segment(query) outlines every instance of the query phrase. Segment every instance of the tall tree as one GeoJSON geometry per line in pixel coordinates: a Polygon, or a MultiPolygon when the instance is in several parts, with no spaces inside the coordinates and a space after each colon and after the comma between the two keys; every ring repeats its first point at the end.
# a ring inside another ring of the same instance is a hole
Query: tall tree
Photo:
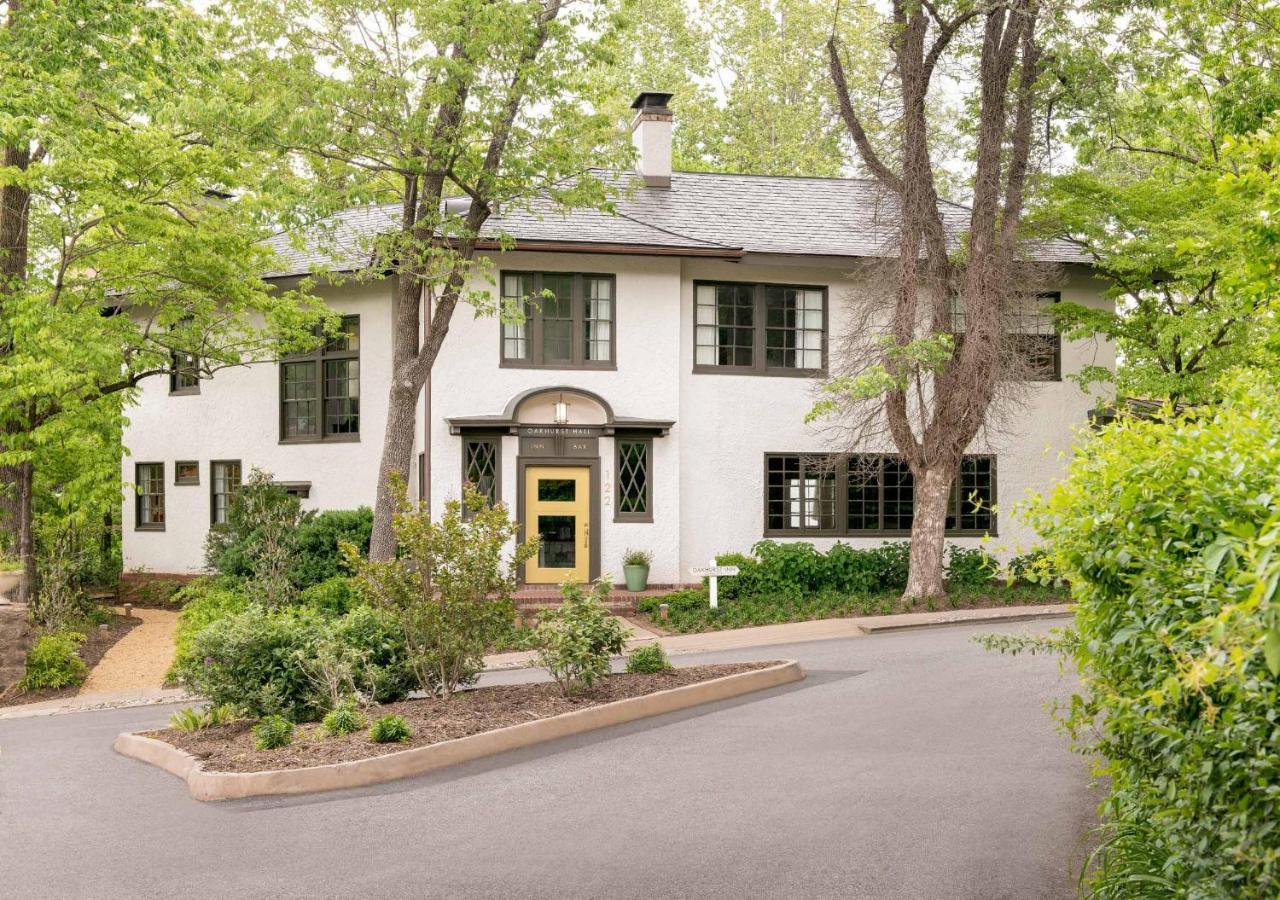
{"type": "Polygon", "coordinates": [[[839,176],[847,169],[847,140],[837,114],[835,97],[826,75],[825,43],[834,25],[845,49],[847,78],[864,94],[873,94],[885,37],[869,5],[849,3],[839,8],[834,16],[827,0],[651,0],[630,26],[626,64],[614,69],[621,95],[642,90],[673,91],[676,125],[673,135],[673,161],[678,169],[781,175],[839,176]]]}
{"type": "Polygon", "coordinates": [[[238,95],[260,111],[242,125],[285,153],[304,176],[311,210],[323,212],[363,203],[386,203],[391,211],[386,231],[367,248],[374,263],[356,277],[390,278],[395,321],[388,414],[379,473],[370,558],[383,561],[394,556],[395,478],[408,482],[417,402],[461,302],[484,314],[497,311],[490,293],[472,287],[480,232],[499,205],[511,207],[542,191],[565,205],[604,202],[603,187],[585,171],[624,146],[615,123],[617,97],[599,97],[599,71],[615,48],[617,4],[552,0],[290,0],[266,3],[248,0],[234,6],[240,28],[239,58],[246,74],[238,95]],[[467,202],[443,202],[453,194],[467,202]],[[423,330],[424,307],[432,311],[423,330]]]}
{"type": "Polygon", "coordinates": [[[273,295],[259,277],[269,258],[259,242],[266,233],[263,209],[252,196],[228,199],[252,174],[253,158],[190,126],[192,108],[200,105],[200,86],[216,75],[215,53],[201,20],[181,5],[80,0],[4,0],[0,33],[0,339],[0,467],[12,534],[25,568],[22,596],[30,597],[35,581],[35,493],[41,461],[55,460],[78,431],[96,430],[111,444],[118,438],[122,402],[144,378],[168,375],[177,359],[196,377],[306,344],[322,312],[290,294],[273,295]]]}
{"type": "Polygon", "coordinates": [[[885,289],[892,298],[877,360],[857,375],[838,377],[826,385],[829,396],[814,409],[815,416],[844,411],[881,423],[913,473],[915,493],[907,597],[944,596],[943,551],[948,498],[965,449],[985,426],[1003,374],[1005,313],[1022,300],[1028,276],[1022,262],[1021,226],[1033,160],[1034,127],[1043,110],[1045,8],[1036,0],[929,2],[894,0],[890,12],[890,62],[884,77],[896,87],[898,116],[887,151],[877,145],[863,110],[873,104],[854,96],[837,34],[828,41],[828,62],[842,120],[863,164],[897,206],[897,241],[885,289]],[[943,88],[940,66],[972,64],[971,76],[948,87],[966,92],[973,118],[970,208],[962,235],[943,224],[931,137],[930,96],[943,88]],[[963,318],[963,340],[956,340],[957,313],[963,318]]]}
{"type": "MultiPolygon", "coordinates": [[[[1254,223],[1275,213],[1260,203],[1263,195],[1224,189],[1225,184],[1256,167],[1257,157],[1232,149],[1280,109],[1280,11],[1272,4],[1239,3],[1234,0],[1158,0],[1124,5],[1123,16],[1100,19],[1107,28],[1106,40],[1078,41],[1064,50],[1062,65],[1089,76],[1074,78],[1059,107],[1076,160],[1072,169],[1054,180],[1040,219],[1055,231],[1072,234],[1095,258],[1098,272],[1111,279],[1115,308],[1110,311],[1065,304],[1058,310],[1064,326],[1079,334],[1099,334],[1116,341],[1123,362],[1114,374],[1121,393],[1184,402],[1212,401],[1220,373],[1239,365],[1278,370],[1277,331],[1269,293],[1252,289],[1239,278],[1256,262],[1248,234],[1254,223]]],[[[1111,379],[1110,371],[1090,370],[1085,377],[1111,379]]]]}

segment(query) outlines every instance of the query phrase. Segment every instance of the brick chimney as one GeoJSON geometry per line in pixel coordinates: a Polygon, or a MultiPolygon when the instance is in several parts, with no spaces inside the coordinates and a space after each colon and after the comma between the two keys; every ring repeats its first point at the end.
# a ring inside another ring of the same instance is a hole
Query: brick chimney
{"type": "Polygon", "coordinates": [[[630,106],[637,111],[632,124],[632,141],[637,151],[636,168],[646,187],[669,187],[672,173],[672,138],[673,114],[667,104],[673,95],[668,93],[641,92],[630,106]]]}

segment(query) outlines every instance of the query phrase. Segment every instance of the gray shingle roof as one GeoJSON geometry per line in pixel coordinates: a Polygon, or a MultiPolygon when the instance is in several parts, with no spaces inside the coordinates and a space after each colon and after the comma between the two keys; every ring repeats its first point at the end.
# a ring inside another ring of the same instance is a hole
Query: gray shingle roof
{"type": "MultiPolygon", "coordinates": [[[[486,224],[485,236],[495,239],[503,232],[528,247],[550,242],[661,249],[667,252],[735,256],[746,253],[844,257],[881,257],[895,255],[895,202],[873,180],[673,172],[670,188],[646,188],[630,173],[597,171],[615,198],[615,214],[586,209],[560,212],[549,198],[539,197],[521,206],[503,209],[486,224]]],[[[392,228],[399,206],[389,205],[348,210],[336,217],[328,240],[303,251],[295,250],[284,235],[272,240],[283,262],[275,276],[307,273],[321,266],[350,270],[368,265],[369,241],[380,230],[392,228]]],[[[1085,263],[1089,261],[1077,245],[1064,239],[1033,244],[1030,255],[1044,262],[1085,263]]],[[[945,225],[957,237],[968,225],[968,209],[948,202],[941,206],[945,225]]]]}

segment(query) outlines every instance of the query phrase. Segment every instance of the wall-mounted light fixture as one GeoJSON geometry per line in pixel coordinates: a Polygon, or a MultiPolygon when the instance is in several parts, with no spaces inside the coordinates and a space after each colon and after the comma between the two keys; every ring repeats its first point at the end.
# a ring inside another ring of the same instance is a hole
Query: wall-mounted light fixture
{"type": "Polygon", "coordinates": [[[564,399],[562,393],[554,406],[554,420],[557,425],[566,425],[568,422],[568,409],[569,405],[564,399]]]}

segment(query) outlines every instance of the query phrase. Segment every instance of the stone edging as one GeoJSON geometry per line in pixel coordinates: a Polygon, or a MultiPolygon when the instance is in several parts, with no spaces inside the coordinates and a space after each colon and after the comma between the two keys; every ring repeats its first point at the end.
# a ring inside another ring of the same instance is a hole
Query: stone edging
{"type": "Polygon", "coordinates": [[[762,669],[752,670],[455,739],[371,758],[304,768],[243,773],[205,772],[195,757],[160,740],[126,732],[119,735],[113,745],[116,752],[156,766],[186,780],[193,798],[204,801],[228,800],[254,796],[305,793],[371,785],[426,773],[437,769],[565,737],[714,702],[798,681],[805,677],[798,662],[790,660],[762,669]]]}

